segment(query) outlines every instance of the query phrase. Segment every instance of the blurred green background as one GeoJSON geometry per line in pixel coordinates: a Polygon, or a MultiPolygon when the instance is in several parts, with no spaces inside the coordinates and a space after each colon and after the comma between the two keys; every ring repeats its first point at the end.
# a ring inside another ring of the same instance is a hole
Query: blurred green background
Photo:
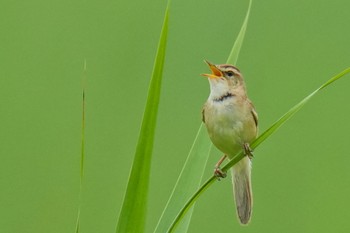
{"type": "MultiPolygon", "coordinates": [[[[114,232],[128,178],[143,112],[147,90],[166,5],[166,1],[90,1],[44,0],[20,1],[2,1],[0,12],[0,110],[0,233],[57,233],[74,232],[78,203],[81,130],[81,94],[84,58],[87,60],[86,135],[86,160],[81,221],[81,233],[110,233],[114,232]]],[[[197,202],[189,232],[349,232],[350,160],[348,149],[350,125],[349,87],[350,77],[345,77],[319,95],[281,129],[255,151],[253,167],[254,213],[250,227],[241,227],[236,219],[230,178],[214,184],[197,202]]],[[[243,47],[237,64],[245,76],[250,97],[254,102],[260,117],[260,133],[292,106],[331,77],[350,65],[349,0],[323,1],[286,1],[272,0],[268,1],[254,1],[243,47]]],[[[170,11],[170,29],[152,168],[147,232],[152,232],[171,192],[201,122],[201,108],[209,93],[208,82],[198,74],[209,71],[202,59],[218,63],[225,63],[243,20],[248,2],[243,0],[193,1],[173,0],[170,11]]],[[[204,178],[211,176],[213,167],[221,154],[214,148],[204,178]]]]}

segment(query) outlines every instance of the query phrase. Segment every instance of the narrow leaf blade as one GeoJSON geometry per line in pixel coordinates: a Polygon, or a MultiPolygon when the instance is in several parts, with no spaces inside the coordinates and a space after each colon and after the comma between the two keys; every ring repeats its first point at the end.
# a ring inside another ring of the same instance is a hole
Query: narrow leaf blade
{"type": "MultiPolygon", "coordinates": [[[[154,232],[157,233],[164,233],[168,228],[176,216],[176,213],[180,210],[183,205],[193,192],[197,190],[200,184],[208,158],[211,147],[210,139],[208,138],[206,130],[203,124],[201,124],[191,149],[179,177],[161,217],[156,228],[154,232]]],[[[179,232],[187,232],[193,209],[188,213],[179,226],[176,231],[179,232]]]]}
{"type": "Polygon", "coordinates": [[[117,233],[134,233],[143,232],[145,224],[149,182],[151,160],[153,147],[154,136],[156,125],[157,115],[160,96],[161,85],[167,39],[168,26],[169,4],[165,13],[163,25],[159,42],[151,80],[148,92],[147,100],[140,132],[135,154],[133,163],[123,204],[119,217],[116,230],[117,233]]]}
{"type": "Polygon", "coordinates": [[[236,64],[237,62],[240,51],[241,48],[243,43],[247,27],[249,17],[250,13],[251,6],[252,4],[252,0],[250,0],[246,15],[244,20],[240,31],[232,48],[229,56],[227,60],[227,63],[230,64],[236,64]]]}
{"type": "Polygon", "coordinates": [[[84,174],[84,170],[85,152],[85,118],[86,112],[85,114],[86,106],[85,108],[86,103],[85,98],[86,89],[87,69],[86,60],[84,60],[83,78],[82,81],[82,117],[81,146],[80,167],[80,181],[79,185],[78,204],[78,210],[76,224],[75,233],[79,233],[80,225],[80,219],[82,200],[83,178],[84,174]]]}

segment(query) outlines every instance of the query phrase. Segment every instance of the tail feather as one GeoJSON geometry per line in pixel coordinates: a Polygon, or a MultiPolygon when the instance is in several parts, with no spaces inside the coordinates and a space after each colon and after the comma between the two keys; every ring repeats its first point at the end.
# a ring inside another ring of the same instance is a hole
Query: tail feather
{"type": "Polygon", "coordinates": [[[237,211],[238,216],[241,223],[245,225],[248,224],[251,218],[253,204],[253,200],[251,182],[251,163],[249,158],[245,157],[233,167],[232,172],[232,179],[235,199],[237,211]]]}

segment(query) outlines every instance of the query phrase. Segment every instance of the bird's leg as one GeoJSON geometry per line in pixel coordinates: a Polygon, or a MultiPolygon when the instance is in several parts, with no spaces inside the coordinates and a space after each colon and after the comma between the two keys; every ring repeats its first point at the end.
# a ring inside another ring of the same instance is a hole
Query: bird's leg
{"type": "Polygon", "coordinates": [[[220,178],[225,178],[227,176],[226,172],[222,171],[220,167],[224,160],[226,159],[227,155],[224,155],[216,164],[214,168],[214,175],[218,178],[216,179],[220,180],[220,178]]]}
{"type": "Polygon", "coordinates": [[[253,153],[253,151],[250,147],[249,143],[244,143],[243,146],[243,150],[245,155],[248,156],[249,159],[252,159],[253,157],[252,151],[253,153]]]}

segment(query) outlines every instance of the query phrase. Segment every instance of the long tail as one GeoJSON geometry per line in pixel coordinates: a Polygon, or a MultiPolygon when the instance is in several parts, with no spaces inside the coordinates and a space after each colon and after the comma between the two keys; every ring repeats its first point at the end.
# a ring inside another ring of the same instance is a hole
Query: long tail
{"type": "Polygon", "coordinates": [[[238,216],[241,224],[248,224],[250,220],[252,212],[253,202],[252,190],[251,181],[251,163],[250,159],[246,156],[232,168],[232,179],[235,199],[237,211],[238,216]]]}

